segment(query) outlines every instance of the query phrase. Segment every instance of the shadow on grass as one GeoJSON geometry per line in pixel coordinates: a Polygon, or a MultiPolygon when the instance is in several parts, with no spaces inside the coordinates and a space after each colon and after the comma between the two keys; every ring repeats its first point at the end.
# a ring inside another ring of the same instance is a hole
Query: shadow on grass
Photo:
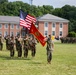
{"type": "MultiPolygon", "coordinates": [[[[14,57],[13,58],[6,56],[1,56],[0,54],[0,60],[32,60],[32,58],[28,58],[20,57],[22,58],[14,57]]],[[[37,61],[31,61],[29,62],[25,62],[28,64],[36,64],[34,65],[39,64],[43,64],[41,62],[37,61]]]]}
{"type": "MultiPolygon", "coordinates": [[[[32,58],[27,58],[21,57],[22,58],[15,57],[11,57],[13,58],[6,56],[1,56],[0,54],[0,60],[32,60],[32,58]]],[[[41,62],[37,61],[32,61],[28,62],[28,64],[43,64],[41,62]]]]}
{"type": "Polygon", "coordinates": [[[27,58],[21,57],[14,57],[2,56],[0,54],[0,59],[5,60],[31,60],[31,58],[27,58]]]}

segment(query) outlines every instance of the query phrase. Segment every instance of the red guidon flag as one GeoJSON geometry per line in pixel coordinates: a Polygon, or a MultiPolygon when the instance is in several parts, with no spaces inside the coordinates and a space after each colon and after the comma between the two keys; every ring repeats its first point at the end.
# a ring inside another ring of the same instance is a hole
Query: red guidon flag
{"type": "Polygon", "coordinates": [[[33,23],[31,24],[30,33],[34,35],[42,45],[43,46],[46,44],[45,39],[44,35],[43,37],[42,35],[34,25],[33,23]]]}

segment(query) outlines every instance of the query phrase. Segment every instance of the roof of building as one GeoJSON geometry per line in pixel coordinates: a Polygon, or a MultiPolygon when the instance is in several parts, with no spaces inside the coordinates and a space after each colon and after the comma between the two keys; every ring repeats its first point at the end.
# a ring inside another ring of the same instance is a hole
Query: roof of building
{"type": "MultiPolygon", "coordinates": [[[[37,18],[37,21],[41,21],[54,22],[69,22],[69,20],[58,17],[51,14],[46,14],[37,18]]],[[[15,24],[19,24],[19,17],[17,16],[0,16],[0,23],[4,23],[15,24]]]]}
{"type": "Polygon", "coordinates": [[[37,21],[41,21],[54,22],[69,22],[69,20],[58,17],[51,14],[46,14],[37,18],[37,21]]]}
{"type": "Polygon", "coordinates": [[[19,17],[17,16],[0,16],[0,23],[10,23],[15,24],[19,24],[19,17]]]}

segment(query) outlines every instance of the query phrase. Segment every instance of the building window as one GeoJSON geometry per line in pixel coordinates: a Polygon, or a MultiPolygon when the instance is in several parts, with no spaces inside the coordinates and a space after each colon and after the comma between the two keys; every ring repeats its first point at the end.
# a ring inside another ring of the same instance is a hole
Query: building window
{"type": "Polygon", "coordinates": [[[62,36],[62,31],[60,31],[60,36],[62,36]]]}
{"type": "Polygon", "coordinates": [[[16,25],[16,29],[19,29],[20,25],[16,25]]]}
{"type": "Polygon", "coordinates": [[[5,30],[4,36],[7,36],[8,34],[7,30],[6,32],[5,30]]]}
{"type": "Polygon", "coordinates": [[[62,28],[62,23],[60,23],[60,28],[62,28]]]}
{"type": "Polygon", "coordinates": [[[52,35],[55,36],[55,31],[52,31],[52,35]]]}
{"type": "Polygon", "coordinates": [[[0,35],[2,35],[2,32],[0,30],[0,35]]]}
{"type": "Polygon", "coordinates": [[[11,29],[14,29],[14,24],[11,24],[11,29]]]}
{"type": "Polygon", "coordinates": [[[26,34],[24,30],[22,33],[22,36],[25,36],[26,34]]]}
{"type": "Polygon", "coordinates": [[[0,24],[0,30],[2,28],[2,24],[0,24]]]}
{"type": "Polygon", "coordinates": [[[45,31],[44,35],[47,36],[48,35],[48,31],[45,31]]]}
{"type": "Polygon", "coordinates": [[[55,28],[55,23],[53,23],[52,26],[52,28],[55,28]]]}
{"type": "Polygon", "coordinates": [[[45,22],[44,26],[45,24],[45,27],[48,27],[48,22],[45,22]]]}
{"type": "Polygon", "coordinates": [[[5,29],[8,29],[8,24],[5,24],[5,29]]]}
{"type": "Polygon", "coordinates": [[[14,34],[14,32],[11,32],[10,35],[13,36],[14,34]]]}
{"type": "Polygon", "coordinates": [[[19,32],[16,32],[16,36],[20,34],[19,32]]]}

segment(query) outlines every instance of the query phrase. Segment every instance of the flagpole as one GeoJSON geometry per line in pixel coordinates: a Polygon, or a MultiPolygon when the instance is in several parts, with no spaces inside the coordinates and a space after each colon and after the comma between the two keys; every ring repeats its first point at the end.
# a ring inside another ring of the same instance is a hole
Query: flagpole
{"type": "MultiPolygon", "coordinates": [[[[32,6],[33,0],[29,0],[30,2],[30,12],[32,15],[32,6]]],[[[30,35],[30,31],[29,34],[32,38],[33,36],[31,33],[30,35]]]]}
{"type": "Polygon", "coordinates": [[[31,1],[30,5],[32,5],[33,1],[34,0],[29,0],[31,1]]]}

